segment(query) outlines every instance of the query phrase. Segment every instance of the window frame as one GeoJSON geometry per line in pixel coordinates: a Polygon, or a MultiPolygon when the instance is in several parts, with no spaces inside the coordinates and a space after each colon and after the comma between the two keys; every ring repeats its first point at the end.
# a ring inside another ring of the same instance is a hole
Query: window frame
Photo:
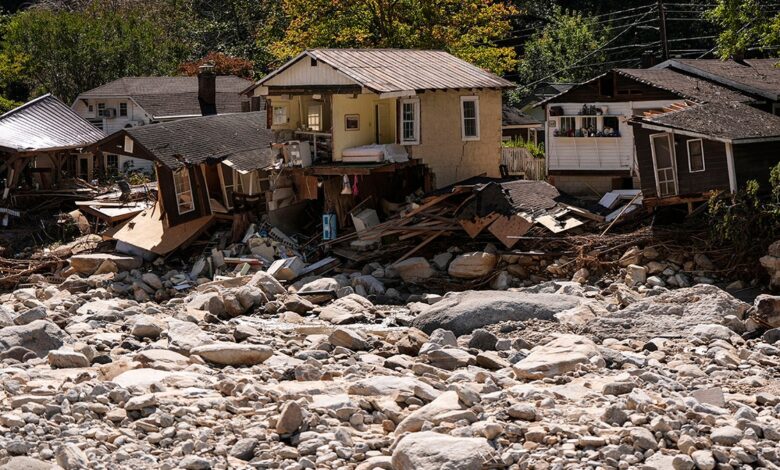
{"type": "Polygon", "coordinates": [[[322,123],[323,113],[323,107],[322,103],[310,103],[307,107],[307,128],[314,131],[321,132],[323,127],[322,123]],[[312,117],[316,116],[316,129],[312,125],[312,117]],[[312,113],[312,109],[316,109],[316,113],[312,113]]]}
{"type": "Polygon", "coordinates": [[[463,141],[480,141],[479,96],[461,96],[460,101],[461,127],[461,135],[463,141]],[[467,118],[465,115],[465,103],[468,102],[474,103],[474,112],[475,114],[473,118],[467,118]],[[475,126],[475,135],[466,135],[466,119],[474,120],[475,126]]]}
{"type": "Polygon", "coordinates": [[[126,102],[120,102],[119,105],[119,109],[118,113],[120,117],[127,117],[128,115],[128,103],[126,102]]]}
{"type": "Polygon", "coordinates": [[[232,198],[232,194],[236,192],[243,193],[243,182],[240,173],[236,170],[228,165],[222,163],[218,166],[218,170],[222,183],[222,187],[223,197],[225,201],[225,207],[228,209],[233,209],[232,198]],[[225,177],[226,173],[230,175],[231,182],[230,185],[225,177]]]}
{"type": "Polygon", "coordinates": [[[107,171],[117,172],[118,174],[119,168],[119,155],[115,154],[106,154],[105,166],[107,171]],[[111,159],[115,159],[116,163],[115,165],[109,163],[110,158],[111,159]]]}
{"type": "Polygon", "coordinates": [[[195,211],[195,205],[193,187],[190,173],[187,167],[186,167],[173,171],[173,183],[177,207],[177,211],[179,215],[183,215],[195,211]],[[183,171],[186,175],[186,180],[189,189],[181,191],[177,183],[177,173],[179,173],[183,171]],[[188,193],[190,194],[190,201],[191,209],[182,212],[182,204],[179,199],[179,196],[188,193]]]}
{"type": "Polygon", "coordinates": [[[706,166],[704,152],[703,139],[699,138],[700,139],[690,139],[686,140],[686,144],[688,159],[688,163],[689,173],[697,173],[706,171],[706,166]],[[691,151],[691,142],[699,142],[700,148],[701,166],[703,167],[699,170],[693,170],[692,166],[691,151]]]}
{"type": "Polygon", "coordinates": [[[289,108],[287,104],[275,104],[277,105],[272,104],[272,125],[278,126],[283,125],[287,125],[289,122],[289,108]],[[284,122],[277,122],[277,116],[276,109],[280,109],[284,110],[284,122]]]}
{"type": "Polygon", "coordinates": [[[420,100],[417,98],[408,98],[400,100],[399,125],[399,140],[401,145],[419,145],[421,140],[420,137],[420,100]],[[404,123],[413,122],[414,139],[406,139],[404,135],[404,123]],[[410,103],[413,107],[413,119],[410,121],[404,119],[404,106],[410,103]]]}
{"type": "Polygon", "coordinates": [[[106,103],[97,103],[96,112],[96,116],[102,118],[106,118],[105,114],[107,107],[106,108],[106,103]]]}
{"type": "Polygon", "coordinates": [[[563,135],[564,129],[563,122],[566,120],[571,120],[571,124],[572,124],[570,128],[566,128],[565,132],[572,130],[576,131],[577,128],[576,117],[572,116],[562,116],[559,120],[558,126],[559,132],[562,136],[566,137],[568,135],[563,135]]]}

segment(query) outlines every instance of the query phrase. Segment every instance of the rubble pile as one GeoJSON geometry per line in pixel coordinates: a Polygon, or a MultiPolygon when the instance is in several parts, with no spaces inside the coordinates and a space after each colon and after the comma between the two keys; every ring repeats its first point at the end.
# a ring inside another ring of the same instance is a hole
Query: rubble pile
{"type": "MultiPolygon", "coordinates": [[[[670,290],[662,287],[638,288],[617,281],[604,288],[569,281],[547,282],[520,289],[413,294],[404,305],[391,307],[367,299],[380,288],[376,277],[357,273],[307,279],[285,285],[266,271],[199,283],[184,294],[165,300],[118,297],[110,282],[107,286],[90,279],[129,276],[122,271],[83,277],[81,286],[48,284],[43,280],[0,296],[0,468],[55,468],[212,469],[242,468],[469,469],[504,468],[706,469],[774,468],[780,464],[780,332],[780,298],[764,294],[750,306],[711,284],[670,290]]],[[[141,274],[148,286],[165,290],[173,280],[141,274]]],[[[464,265],[479,266],[483,261],[467,260],[464,265]]]]}

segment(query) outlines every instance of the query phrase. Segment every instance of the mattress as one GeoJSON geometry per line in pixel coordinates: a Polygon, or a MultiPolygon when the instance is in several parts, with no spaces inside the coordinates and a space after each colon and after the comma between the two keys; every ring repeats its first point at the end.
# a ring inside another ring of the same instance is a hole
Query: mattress
{"type": "Polygon", "coordinates": [[[408,161],[408,155],[405,149],[401,146],[397,144],[372,144],[344,149],[342,152],[342,161],[347,162],[358,163],[387,161],[392,162],[403,162],[408,161]]]}

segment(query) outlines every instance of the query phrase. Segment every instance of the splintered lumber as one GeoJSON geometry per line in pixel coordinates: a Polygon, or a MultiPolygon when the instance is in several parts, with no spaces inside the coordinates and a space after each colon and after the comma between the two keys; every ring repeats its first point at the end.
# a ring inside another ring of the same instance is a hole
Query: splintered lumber
{"type": "Polygon", "coordinates": [[[428,237],[419,244],[409,251],[404,255],[392,264],[397,264],[413,255],[414,254],[433,240],[446,232],[436,232],[428,237]]]}
{"type": "Polygon", "coordinates": [[[499,216],[496,212],[485,217],[477,218],[474,220],[459,220],[460,225],[462,226],[464,230],[472,239],[479,235],[483,230],[495,221],[499,216]]]}
{"type": "Polygon", "coordinates": [[[560,205],[568,210],[575,215],[583,217],[594,221],[600,223],[604,223],[605,217],[582,208],[563,203],[559,203],[560,205]]]}
{"type": "Polygon", "coordinates": [[[609,225],[601,234],[602,237],[609,232],[612,227],[622,216],[628,209],[630,207],[634,204],[635,200],[641,196],[641,192],[633,197],[629,203],[625,206],[623,208],[620,212],[612,221],[609,225]]]}
{"type": "Polygon", "coordinates": [[[534,224],[533,220],[528,219],[516,213],[510,217],[502,216],[498,217],[487,229],[509,250],[520,240],[517,238],[510,238],[510,236],[521,236],[527,233],[534,224]]]}
{"type": "Polygon", "coordinates": [[[402,218],[408,218],[413,216],[428,209],[429,208],[438,204],[453,196],[462,192],[461,188],[455,188],[452,192],[437,196],[430,199],[419,206],[405,213],[402,213],[402,218]]]}

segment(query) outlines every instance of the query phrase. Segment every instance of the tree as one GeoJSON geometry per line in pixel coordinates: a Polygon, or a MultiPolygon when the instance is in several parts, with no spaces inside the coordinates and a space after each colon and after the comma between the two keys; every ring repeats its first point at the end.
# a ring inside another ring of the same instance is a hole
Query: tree
{"type": "Polygon", "coordinates": [[[544,81],[581,82],[591,78],[605,68],[606,53],[599,49],[606,40],[607,34],[592,17],[585,16],[580,13],[568,12],[556,7],[550,22],[539,32],[535,34],[525,43],[523,56],[520,60],[517,71],[518,81],[521,85],[514,97],[519,98],[530,92],[536,84],[544,81]]]}
{"type": "Polygon", "coordinates": [[[179,72],[184,75],[193,76],[198,74],[200,66],[208,63],[214,65],[214,72],[218,75],[234,75],[240,77],[249,79],[253,78],[253,63],[245,59],[233,57],[220,52],[210,52],[201,59],[194,61],[182,63],[179,67],[179,72]]]}
{"type": "Polygon", "coordinates": [[[395,48],[443,49],[463,59],[499,74],[509,71],[515,66],[515,53],[511,47],[496,47],[493,42],[504,37],[511,29],[509,18],[516,10],[502,1],[487,0],[283,0],[282,7],[287,21],[282,39],[268,43],[268,48],[279,63],[292,57],[304,49],[320,47],[395,48]]]}
{"type": "Polygon", "coordinates": [[[780,14],[777,9],[776,2],[767,0],[718,0],[716,5],[709,13],[708,17],[719,26],[720,31],[717,42],[718,50],[718,55],[725,59],[731,56],[742,56],[749,48],[754,47],[771,52],[775,51],[780,45],[780,14]]]}
{"type": "Polygon", "coordinates": [[[92,2],[83,10],[57,10],[36,8],[21,12],[11,17],[4,31],[0,64],[8,64],[9,68],[16,68],[33,89],[33,95],[48,91],[70,103],[79,93],[124,76],[158,75],[171,73],[184,57],[187,46],[171,37],[145,6],[144,2],[117,4],[105,0],[92,2]]]}

